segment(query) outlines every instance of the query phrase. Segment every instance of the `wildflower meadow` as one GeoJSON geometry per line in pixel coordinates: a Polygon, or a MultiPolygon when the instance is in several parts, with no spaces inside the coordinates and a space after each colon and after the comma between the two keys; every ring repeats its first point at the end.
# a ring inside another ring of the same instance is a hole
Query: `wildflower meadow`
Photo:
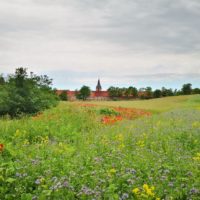
{"type": "Polygon", "coordinates": [[[11,119],[5,116],[0,119],[0,200],[9,199],[34,200],[69,199],[98,200],[102,199],[115,200],[137,199],[160,200],[200,199],[200,95],[192,95],[186,97],[173,97],[154,100],[143,100],[140,105],[137,101],[117,102],[61,102],[58,106],[32,116],[25,116],[19,119],[11,119]]]}

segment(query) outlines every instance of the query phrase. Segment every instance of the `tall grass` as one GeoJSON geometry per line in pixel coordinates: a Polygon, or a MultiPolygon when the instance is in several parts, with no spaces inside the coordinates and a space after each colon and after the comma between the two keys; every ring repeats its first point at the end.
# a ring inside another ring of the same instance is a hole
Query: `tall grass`
{"type": "Polygon", "coordinates": [[[94,108],[83,108],[70,103],[62,104],[35,117],[28,117],[18,120],[14,120],[4,119],[0,120],[0,143],[4,145],[3,150],[0,151],[0,199],[22,199],[26,200],[33,199],[158,199],[199,199],[200,178],[200,172],[199,168],[200,160],[200,111],[193,108],[193,99],[188,104],[187,108],[178,108],[161,114],[145,117],[135,120],[124,120],[112,125],[105,125],[101,123],[99,112],[94,108]]]}

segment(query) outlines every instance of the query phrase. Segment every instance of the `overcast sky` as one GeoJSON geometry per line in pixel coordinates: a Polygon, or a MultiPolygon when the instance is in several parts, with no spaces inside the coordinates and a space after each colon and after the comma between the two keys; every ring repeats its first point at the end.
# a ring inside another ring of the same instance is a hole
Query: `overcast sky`
{"type": "Polygon", "coordinates": [[[103,89],[107,89],[110,85],[119,86],[127,86],[132,85],[138,87],[152,86],[154,88],[159,88],[163,86],[175,88],[180,88],[183,83],[190,82],[196,87],[200,87],[200,0],[194,0],[79,0],[0,0],[0,74],[12,73],[16,67],[23,66],[38,74],[46,74],[54,79],[54,87],[65,89],[73,89],[80,88],[83,84],[88,85],[94,90],[98,77],[100,77],[103,89]]]}

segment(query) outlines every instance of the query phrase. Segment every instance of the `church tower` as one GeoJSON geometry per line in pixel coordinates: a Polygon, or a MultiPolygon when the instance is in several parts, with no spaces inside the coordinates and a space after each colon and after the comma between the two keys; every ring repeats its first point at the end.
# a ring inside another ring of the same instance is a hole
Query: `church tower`
{"type": "Polygon", "coordinates": [[[102,90],[101,83],[100,85],[100,80],[98,79],[97,85],[96,88],[97,93],[98,92],[102,90]]]}

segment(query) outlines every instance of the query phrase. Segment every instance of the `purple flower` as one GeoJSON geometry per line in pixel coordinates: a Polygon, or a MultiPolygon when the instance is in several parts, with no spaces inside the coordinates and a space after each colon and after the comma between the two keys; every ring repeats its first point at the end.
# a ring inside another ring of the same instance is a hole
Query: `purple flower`
{"type": "Polygon", "coordinates": [[[123,193],[121,197],[120,196],[120,200],[125,200],[129,198],[129,197],[128,193],[123,193]]]}
{"type": "Polygon", "coordinates": [[[199,194],[199,190],[195,188],[192,188],[190,191],[191,196],[192,195],[197,194],[199,194]]]}
{"type": "Polygon", "coordinates": [[[174,185],[173,182],[169,182],[168,186],[171,187],[175,186],[174,185]]]}
{"type": "Polygon", "coordinates": [[[37,179],[35,182],[35,184],[39,185],[41,183],[40,179],[37,179]]]}

